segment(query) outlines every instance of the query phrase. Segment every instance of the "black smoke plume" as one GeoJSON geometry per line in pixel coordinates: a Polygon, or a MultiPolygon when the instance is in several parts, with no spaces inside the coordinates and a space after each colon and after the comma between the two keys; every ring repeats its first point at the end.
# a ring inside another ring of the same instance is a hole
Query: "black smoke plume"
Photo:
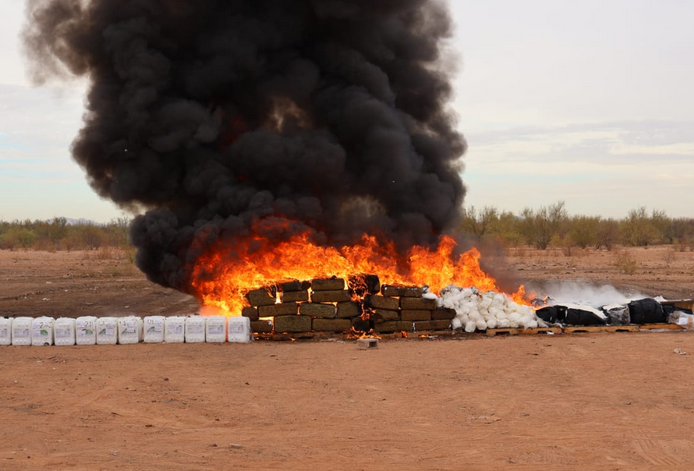
{"type": "Polygon", "coordinates": [[[294,233],[309,230],[316,243],[337,246],[352,242],[364,232],[392,239],[401,250],[413,244],[433,245],[440,234],[458,224],[465,190],[460,175],[466,144],[446,106],[451,97],[450,68],[442,52],[453,29],[446,5],[436,0],[30,0],[27,6],[28,22],[22,35],[36,82],[55,76],[86,76],[89,83],[83,127],[71,146],[75,160],[84,168],[95,192],[125,208],[147,210],[132,223],[131,240],[138,247],[137,264],[152,281],[189,292],[191,263],[213,244],[259,234],[278,241],[294,233]]]}

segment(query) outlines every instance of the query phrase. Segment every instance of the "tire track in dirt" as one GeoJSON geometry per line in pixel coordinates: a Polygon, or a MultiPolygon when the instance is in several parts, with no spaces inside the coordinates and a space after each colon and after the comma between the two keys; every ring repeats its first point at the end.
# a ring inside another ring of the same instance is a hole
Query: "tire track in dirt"
{"type": "Polygon", "coordinates": [[[669,450],[668,450],[662,446],[662,440],[657,440],[649,438],[635,438],[634,443],[635,449],[638,455],[652,465],[663,466],[673,469],[673,467],[680,466],[684,464],[678,457],[672,455],[669,450]]]}

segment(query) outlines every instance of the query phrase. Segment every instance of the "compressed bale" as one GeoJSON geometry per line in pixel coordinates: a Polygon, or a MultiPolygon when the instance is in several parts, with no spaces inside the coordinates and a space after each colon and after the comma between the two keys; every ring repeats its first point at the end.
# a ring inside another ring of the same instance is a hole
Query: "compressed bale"
{"type": "Polygon", "coordinates": [[[263,333],[271,333],[273,330],[273,322],[266,320],[259,320],[257,321],[251,321],[250,327],[252,332],[263,333]]]}
{"type": "Polygon", "coordinates": [[[300,305],[299,311],[301,315],[303,315],[321,318],[335,318],[337,314],[337,309],[335,305],[331,304],[305,303],[300,305]]]}
{"type": "Polygon", "coordinates": [[[305,281],[295,280],[279,284],[279,290],[284,293],[298,291],[304,291],[308,290],[311,286],[311,282],[305,281]]]}
{"type": "Polygon", "coordinates": [[[402,310],[400,314],[402,321],[426,321],[431,320],[431,311],[427,310],[402,310]]]}
{"type": "Polygon", "coordinates": [[[359,303],[351,301],[345,302],[337,303],[337,318],[352,318],[357,317],[362,315],[363,311],[362,305],[359,303]]]}
{"type": "Polygon", "coordinates": [[[281,304],[274,304],[270,306],[258,306],[259,317],[273,317],[283,315],[288,315],[297,314],[299,309],[298,304],[294,303],[285,303],[281,304]]]}
{"type": "Polygon", "coordinates": [[[430,321],[422,321],[414,322],[414,330],[417,331],[448,330],[451,329],[451,320],[432,320],[430,321]]]}
{"type": "Polygon", "coordinates": [[[351,300],[351,292],[347,290],[328,290],[324,291],[313,291],[311,295],[311,302],[315,303],[319,303],[346,302],[351,300]]]}
{"type": "Polygon", "coordinates": [[[414,322],[404,321],[398,321],[397,324],[397,331],[413,332],[414,330],[414,322]]]}
{"type": "Polygon", "coordinates": [[[567,312],[567,308],[564,306],[548,306],[537,310],[535,313],[538,317],[549,324],[553,324],[559,322],[564,322],[567,312]]]}
{"type": "Polygon", "coordinates": [[[350,319],[335,319],[315,318],[312,322],[312,326],[314,331],[325,332],[340,332],[351,331],[352,323],[350,319]]]}
{"type": "Polygon", "coordinates": [[[404,297],[400,299],[400,305],[401,309],[416,310],[433,310],[437,308],[437,303],[435,299],[420,298],[408,297],[404,297]]]}
{"type": "Polygon", "coordinates": [[[451,320],[455,318],[457,314],[455,310],[450,308],[438,308],[432,311],[431,316],[432,320],[451,320]]]}
{"type": "Polygon", "coordinates": [[[382,309],[377,309],[372,311],[370,315],[371,320],[378,323],[388,321],[396,321],[400,320],[399,311],[394,311],[382,309]]]}
{"type": "Polygon", "coordinates": [[[365,306],[370,307],[377,309],[398,310],[400,306],[400,300],[399,298],[380,296],[382,295],[367,295],[364,299],[365,306]]]}
{"type": "Polygon", "coordinates": [[[381,290],[381,295],[389,297],[408,297],[421,298],[423,294],[423,288],[412,286],[388,285],[382,285],[381,290]]]}
{"type": "Polygon", "coordinates": [[[399,321],[388,321],[386,322],[376,323],[374,326],[374,330],[377,332],[386,333],[390,333],[400,331],[399,326],[398,327],[399,321]]]}
{"type": "Polygon", "coordinates": [[[303,302],[307,302],[309,299],[309,295],[307,290],[300,290],[298,291],[294,291],[282,292],[280,295],[281,301],[282,303],[303,302]]]}
{"type": "Polygon", "coordinates": [[[312,330],[312,320],[310,316],[294,315],[289,315],[287,316],[278,316],[274,318],[274,324],[275,332],[281,333],[283,332],[294,333],[307,332],[312,330]]]}
{"type": "Polygon", "coordinates": [[[247,317],[252,321],[257,321],[259,318],[259,313],[257,308],[251,307],[244,307],[242,310],[242,315],[243,317],[247,317]]]}
{"type": "Polygon", "coordinates": [[[264,306],[271,305],[276,303],[276,291],[274,287],[268,287],[249,291],[246,295],[246,298],[249,302],[251,306],[264,306]]]}
{"type": "Polygon", "coordinates": [[[627,325],[631,323],[628,305],[613,304],[615,305],[611,305],[603,306],[602,310],[606,314],[608,319],[608,323],[612,325],[627,325]]]}
{"type": "Polygon", "coordinates": [[[565,320],[564,318],[564,323],[568,325],[584,326],[597,325],[603,325],[606,323],[607,317],[601,312],[589,306],[566,305],[567,310],[565,320]]]}
{"type": "Polygon", "coordinates": [[[345,280],[340,278],[331,278],[327,279],[314,279],[311,283],[311,287],[313,291],[333,291],[344,290],[345,286],[345,280]]]}
{"type": "Polygon", "coordinates": [[[633,301],[628,304],[631,323],[637,324],[654,323],[662,323],[666,322],[666,316],[664,311],[662,305],[653,299],[649,298],[633,301]]]}

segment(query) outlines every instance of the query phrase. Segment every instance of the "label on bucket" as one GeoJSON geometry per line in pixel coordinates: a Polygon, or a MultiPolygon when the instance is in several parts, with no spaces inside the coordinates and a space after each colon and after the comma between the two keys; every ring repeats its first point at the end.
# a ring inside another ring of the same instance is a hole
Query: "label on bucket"
{"type": "Polygon", "coordinates": [[[135,334],[136,330],[134,321],[127,321],[125,325],[125,329],[121,332],[124,334],[135,334]]]}
{"type": "Polygon", "coordinates": [[[19,328],[20,329],[14,329],[13,332],[13,337],[18,338],[25,338],[29,337],[29,331],[28,327],[23,329],[19,328]]]}
{"type": "Polygon", "coordinates": [[[224,326],[222,325],[212,325],[208,326],[208,332],[211,334],[223,334],[224,332],[224,326]]]}
{"type": "Polygon", "coordinates": [[[204,329],[204,325],[202,324],[190,324],[189,323],[188,328],[189,333],[194,334],[199,334],[203,333],[204,329]]]}
{"type": "Polygon", "coordinates": [[[43,329],[40,327],[36,327],[33,332],[33,336],[36,337],[47,337],[48,335],[48,331],[49,330],[43,329]]]}
{"type": "Polygon", "coordinates": [[[243,328],[246,327],[242,324],[230,324],[229,327],[230,333],[235,334],[243,334],[245,329],[243,328]]]}
{"type": "Polygon", "coordinates": [[[56,328],[55,333],[55,337],[58,338],[69,338],[70,336],[70,329],[68,328],[56,328]]]}
{"type": "Polygon", "coordinates": [[[159,333],[163,331],[163,321],[160,319],[148,319],[147,332],[150,333],[155,333],[153,332],[159,333]]]}
{"type": "Polygon", "coordinates": [[[167,332],[168,334],[179,335],[183,333],[183,326],[180,324],[176,325],[167,325],[167,332]]]}

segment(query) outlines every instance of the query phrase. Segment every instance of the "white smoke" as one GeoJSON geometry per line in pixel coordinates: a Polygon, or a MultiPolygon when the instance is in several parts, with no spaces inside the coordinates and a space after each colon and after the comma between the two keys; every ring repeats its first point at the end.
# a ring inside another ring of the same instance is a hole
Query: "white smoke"
{"type": "Polygon", "coordinates": [[[543,285],[542,289],[538,289],[535,291],[551,297],[550,304],[580,304],[590,306],[597,308],[610,304],[626,304],[633,300],[650,297],[637,291],[625,290],[620,290],[610,285],[597,285],[585,282],[567,281],[561,281],[559,282],[549,282],[543,285]]]}

